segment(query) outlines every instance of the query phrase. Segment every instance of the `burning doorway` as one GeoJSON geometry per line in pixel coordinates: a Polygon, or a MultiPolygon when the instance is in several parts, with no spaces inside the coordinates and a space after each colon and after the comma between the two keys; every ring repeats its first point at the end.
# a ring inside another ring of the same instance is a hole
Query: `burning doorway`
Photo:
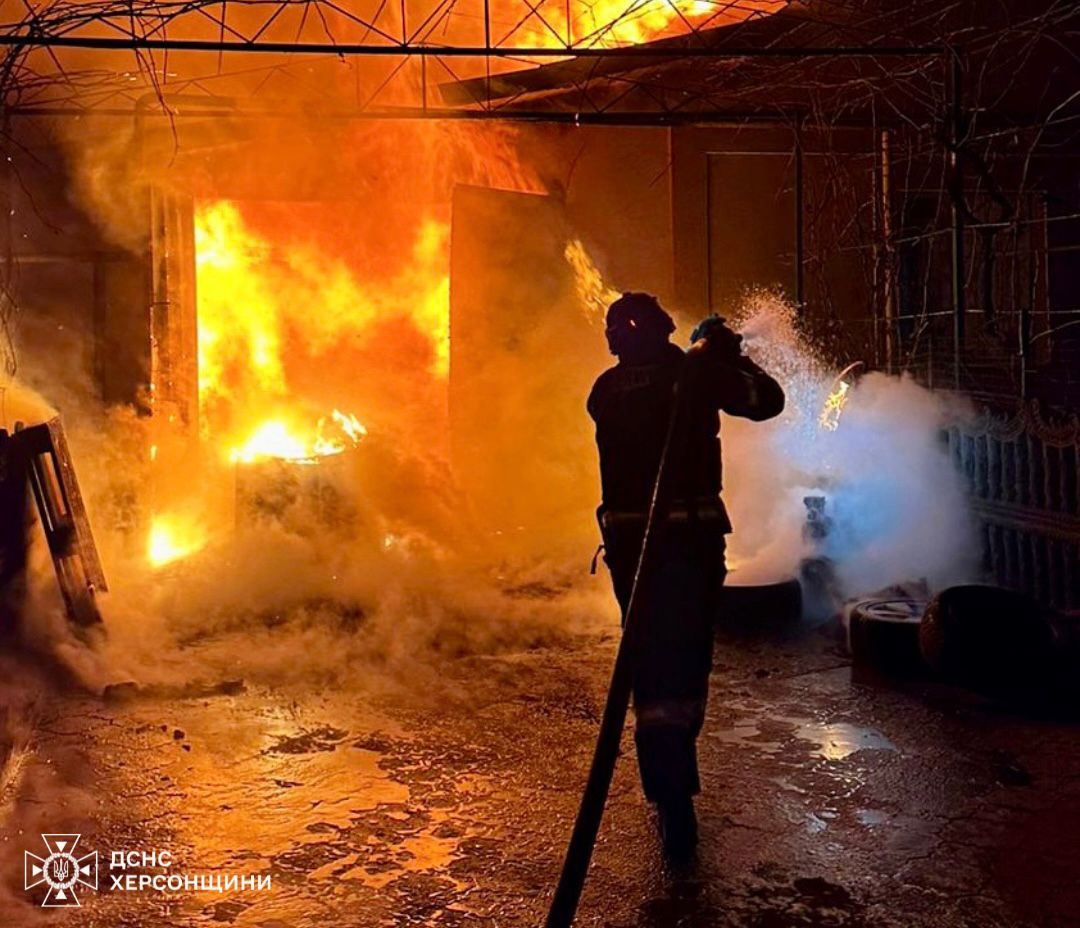
{"type": "Polygon", "coordinates": [[[401,256],[371,247],[371,222],[360,220],[360,205],[289,201],[194,199],[181,206],[166,199],[154,255],[155,285],[165,293],[153,303],[154,510],[149,557],[159,565],[198,549],[209,537],[241,516],[236,502],[251,497],[252,473],[275,470],[287,485],[306,472],[313,473],[365,440],[373,423],[383,437],[413,448],[423,443],[433,454],[446,445],[445,400],[448,365],[448,312],[447,225],[431,218],[417,221],[412,247],[401,256]],[[167,473],[192,467],[204,475],[197,492],[185,481],[170,481],[167,473]]]}
{"type": "Polygon", "coordinates": [[[450,217],[415,217],[403,247],[390,247],[363,204],[316,201],[159,198],[155,221],[153,329],[153,511],[148,554],[153,565],[165,565],[200,549],[215,535],[254,516],[282,517],[299,499],[326,509],[327,492],[352,497],[387,546],[420,527],[442,540],[463,531],[506,545],[526,531],[559,545],[566,531],[588,531],[595,482],[582,398],[604,359],[599,303],[606,295],[555,197],[458,185],[450,217]],[[175,475],[203,474],[197,486],[175,475]]]}

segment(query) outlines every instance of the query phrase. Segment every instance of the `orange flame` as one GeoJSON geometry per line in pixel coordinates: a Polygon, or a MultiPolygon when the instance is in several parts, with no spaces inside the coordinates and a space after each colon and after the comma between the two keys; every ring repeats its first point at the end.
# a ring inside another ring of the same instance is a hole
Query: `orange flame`
{"type": "Polygon", "coordinates": [[[573,273],[578,297],[585,311],[586,317],[590,322],[598,321],[602,324],[609,305],[620,296],[619,292],[608,286],[599,270],[586,250],[582,242],[576,239],[568,242],[564,250],[564,256],[573,273]]]}
{"type": "MultiPolygon", "coordinates": [[[[402,322],[417,333],[409,360],[424,358],[424,344],[430,347],[427,376],[437,383],[446,380],[449,364],[449,329],[448,226],[429,218],[416,225],[412,251],[401,272],[366,282],[354,267],[305,240],[290,226],[281,237],[259,235],[234,202],[220,201],[196,205],[195,220],[198,391],[200,431],[220,463],[246,464],[269,457],[303,464],[344,452],[364,440],[368,428],[354,412],[335,409],[322,415],[323,400],[305,394],[309,387],[317,391],[325,381],[323,359],[344,350],[372,351],[371,334],[381,324],[402,322]]],[[[206,529],[183,517],[185,506],[173,503],[166,514],[156,513],[147,538],[146,559],[158,567],[192,554],[207,543],[206,529]]],[[[163,466],[156,444],[149,455],[155,466],[163,466]]]]}
{"type": "Polygon", "coordinates": [[[863,361],[855,361],[843,369],[837,376],[833,382],[833,388],[824,403],[818,419],[819,428],[825,431],[836,431],[839,426],[841,417],[850,397],[849,393],[854,379],[847,379],[851,374],[863,365],[863,361]]]}
{"type": "Polygon", "coordinates": [[[731,25],[759,15],[768,15],[788,5],[786,0],[640,0],[571,0],[570,4],[539,8],[522,26],[523,44],[553,47],[564,45],[614,47],[642,43],[666,36],[689,32],[693,29],[711,28],[731,25]]]}
{"type": "Polygon", "coordinates": [[[245,222],[236,203],[221,201],[198,206],[195,217],[198,318],[198,386],[202,419],[211,433],[222,416],[232,420],[230,432],[252,434],[251,424],[271,418],[271,410],[291,399],[286,351],[303,350],[313,357],[347,339],[363,338],[375,322],[403,318],[431,342],[430,373],[444,379],[449,369],[448,224],[429,219],[419,223],[410,263],[402,274],[377,286],[364,285],[346,264],[302,243],[276,247],[255,233],[245,222]]]}
{"type": "Polygon", "coordinates": [[[205,545],[206,541],[205,533],[194,523],[175,515],[157,515],[152,522],[147,543],[147,558],[152,567],[160,567],[195,553],[205,545]]]}
{"type": "Polygon", "coordinates": [[[290,384],[290,362],[304,356],[311,367],[323,353],[345,343],[361,343],[377,323],[403,318],[431,344],[430,374],[439,381],[449,374],[449,292],[447,224],[430,219],[419,222],[408,267],[396,277],[373,284],[363,284],[351,267],[306,243],[286,239],[278,246],[259,235],[246,223],[236,203],[221,201],[199,205],[195,214],[198,320],[198,383],[201,421],[205,437],[227,449],[226,458],[243,464],[267,456],[302,461],[340,452],[366,435],[366,427],[355,415],[337,410],[320,418],[290,384]]]}

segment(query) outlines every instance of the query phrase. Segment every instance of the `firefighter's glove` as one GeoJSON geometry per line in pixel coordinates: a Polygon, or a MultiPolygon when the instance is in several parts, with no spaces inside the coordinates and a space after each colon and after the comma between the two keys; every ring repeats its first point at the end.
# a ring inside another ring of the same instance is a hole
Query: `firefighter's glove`
{"type": "Polygon", "coordinates": [[[724,318],[714,314],[707,317],[696,326],[691,335],[691,344],[697,350],[703,350],[723,361],[733,361],[741,356],[742,344],[742,336],[728,327],[724,318]]]}

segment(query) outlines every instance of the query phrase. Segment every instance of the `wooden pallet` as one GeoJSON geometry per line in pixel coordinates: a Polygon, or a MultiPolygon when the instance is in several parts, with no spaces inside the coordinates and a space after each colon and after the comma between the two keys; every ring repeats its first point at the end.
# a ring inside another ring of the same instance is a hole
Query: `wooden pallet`
{"type": "Polygon", "coordinates": [[[55,418],[43,424],[27,427],[18,424],[9,442],[22,462],[35,500],[57,576],[65,608],[70,619],[80,626],[98,625],[102,621],[94,593],[107,591],[107,583],[98,554],[60,419],[55,418]]]}

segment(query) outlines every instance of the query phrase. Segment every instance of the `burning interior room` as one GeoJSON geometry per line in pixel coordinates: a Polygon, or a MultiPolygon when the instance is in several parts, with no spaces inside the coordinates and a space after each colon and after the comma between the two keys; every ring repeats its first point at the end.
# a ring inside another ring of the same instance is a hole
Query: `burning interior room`
{"type": "Polygon", "coordinates": [[[0,268],[0,924],[302,927],[312,925],[908,926],[1080,926],[1080,728],[1080,204],[1079,13],[1065,0],[936,3],[892,0],[188,0],[182,3],[54,0],[1,4],[3,249],[0,268]]]}

